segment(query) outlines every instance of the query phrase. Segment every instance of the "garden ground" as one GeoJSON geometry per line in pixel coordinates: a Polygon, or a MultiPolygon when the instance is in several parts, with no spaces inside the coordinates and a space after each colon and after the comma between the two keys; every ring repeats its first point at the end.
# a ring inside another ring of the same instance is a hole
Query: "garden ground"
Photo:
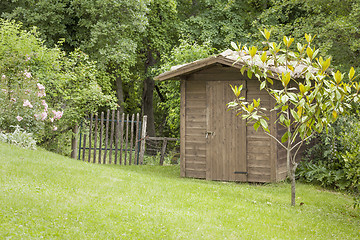
{"type": "Polygon", "coordinates": [[[282,183],[261,185],[217,182],[179,178],[179,166],[121,166],[92,164],[71,159],[42,150],[26,150],[0,142],[0,239],[36,239],[40,238],[65,239],[282,239],[360,239],[360,209],[352,209],[352,197],[341,193],[328,191],[312,185],[297,184],[297,207],[290,207],[290,184],[282,183]]]}

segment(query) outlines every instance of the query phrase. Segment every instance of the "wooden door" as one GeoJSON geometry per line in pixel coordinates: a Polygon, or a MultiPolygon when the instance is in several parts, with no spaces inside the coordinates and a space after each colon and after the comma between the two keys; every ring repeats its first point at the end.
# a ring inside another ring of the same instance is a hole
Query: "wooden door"
{"type": "MultiPolygon", "coordinates": [[[[227,107],[227,103],[235,99],[235,96],[232,91],[230,85],[238,85],[245,84],[245,81],[208,81],[206,85],[207,91],[207,131],[205,135],[206,139],[206,179],[211,180],[234,181],[247,181],[246,138],[246,122],[236,115],[235,111],[228,111],[227,107]]],[[[246,94],[246,90],[244,90],[242,94],[246,94]]]]}

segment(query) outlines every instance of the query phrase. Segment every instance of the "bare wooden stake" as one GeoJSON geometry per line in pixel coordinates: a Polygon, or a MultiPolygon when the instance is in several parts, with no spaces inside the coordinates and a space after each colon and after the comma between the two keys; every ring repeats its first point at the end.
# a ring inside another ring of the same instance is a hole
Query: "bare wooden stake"
{"type": "Polygon", "coordinates": [[[82,161],[85,161],[85,155],[86,141],[86,134],[84,134],[83,149],[82,157],[82,161]]]}
{"type": "Polygon", "coordinates": [[[93,113],[91,113],[90,115],[90,119],[89,134],[89,145],[88,158],[88,162],[90,162],[91,156],[91,149],[92,145],[91,147],[92,133],[92,129],[93,117],[93,113]]]}
{"type": "Polygon", "coordinates": [[[100,134],[99,149],[99,154],[98,163],[101,164],[101,158],[102,146],[103,130],[104,116],[104,112],[101,112],[101,120],[100,125],[101,123],[100,130],[100,134]]]}
{"type": "Polygon", "coordinates": [[[160,161],[160,165],[163,165],[165,155],[167,144],[167,138],[165,137],[163,141],[163,144],[161,154],[160,161]]]}
{"type": "Polygon", "coordinates": [[[129,123],[129,115],[127,115],[126,126],[126,133],[125,140],[126,138],[125,143],[125,155],[124,164],[125,166],[127,161],[128,147],[128,139],[129,123]]]}
{"type": "Polygon", "coordinates": [[[106,164],[107,151],[108,145],[108,137],[109,127],[110,115],[109,117],[110,113],[110,111],[108,108],[107,112],[106,123],[106,129],[105,140],[104,138],[105,142],[105,147],[104,151],[105,151],[104,153],[103,164],[106,164]]]}
{"type": "Polygon", "coordinates": [[[129,164],[130,166],[132,163],[132,151],[133,143],[134,133],[133,135],[134,131],[134,119],[135,121],[134,116],[136,115],[132,114],[131,127],[130,140],[129,155],[130,153],[129,164]]]}
{"type": "Polygon", "coordinates": [[[97,162],[96,161],[96,157],[97,143],[98,125],[98,116],[99,115],[95,114],[95,124],[94,139],[94,146],[93,159],[93,163],[97,162]]]}
{"type": "Polygon", "coordinates": [[[146,115],[144,116],[143,117],[142,131],[141,142],[140,154],[140,158],[139,160],[141,165],[143,164],[145,148],[146,134],[147,121],[147,117],[146,115]]]}
{"type": "Polygon", "coordinates": [[[115,164],[117,164],[117,162],[118,156],[117,158],[118,153],[118,149],[119,133],[119,128],[120,114],[119,110],[115,113],[117,113],[116,123],[115,136],[115,164]]]}
{"type": "Polygon", "coordinates": [[[120,165],[122,164],[123,148],[123,143],[124,127],[125,115],[123,112],[122,117],[120,129],[120,165]]]}
{"type": "Polygon", "coordinates": [[[111,129],[110,140],[110,144],[109,159],[109,164],[113,163],[112,162],[112,156],[113,144],[114,130],[115,114],[115,110],[112,110],[111,129]]]}
{"type": "Polygon", "coordinates": [[[134,163],[138,165],[139,163],[138,155],[139,153],[139,149],[138,151],[139,144],[138,142],[141,137],[139,133],[139,119],[140,115],[138,112],[136,118],[136,122],[135,139],[135,153],[134,158],[135,156],[134,163]]]}

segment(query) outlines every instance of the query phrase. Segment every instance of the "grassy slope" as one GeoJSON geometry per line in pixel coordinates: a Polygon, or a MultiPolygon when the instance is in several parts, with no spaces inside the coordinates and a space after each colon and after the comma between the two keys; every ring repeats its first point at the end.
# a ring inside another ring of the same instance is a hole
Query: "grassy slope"
{"type": "Polygon", "coordinates": [[[284,183],[264,185],[254,185],[216,182],[179,178],[179,169],[175,166],[110,166],[84,163],[41,150],[35,151],[21,149],[0,142],[0,238],[28,239],[40,237],[66,239],[248,239],[360,239],[360,211],[351,209],[352,198],[341,194],[325,191],[309,185],[298,185],[298,203],[305,202],[303,206],[290,207],[290,186],[284,183]]]}

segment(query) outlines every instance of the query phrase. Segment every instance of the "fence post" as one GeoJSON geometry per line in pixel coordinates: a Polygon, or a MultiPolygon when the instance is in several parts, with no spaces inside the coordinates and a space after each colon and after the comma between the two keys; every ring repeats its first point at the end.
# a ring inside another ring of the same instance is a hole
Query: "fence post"
{"type": "Polygon", "coordinates": [[[76,159],[77,147],[77,136],[78,130],[78,126],[77,124],[73,127],[72,131],[73,135],[72,136],[71,146],[72,146],[71,158],[72,158],[76,159]]]}
{"type": "Polygon", "coordinates": [[[161,154],[160,161],[160,165],[163,165],[165,155],[167,144],[167,139],[168,138],[164,137],[162,149],[161,154]]]}
{"type": "Polygon", "coordinates": [[[145,148],[146,135],[147,121],[147,116],[145,116],[147,115],[143,116],[142,133],[141,140],[140,157],[139,162],[140,160],[140,165],[142,165],[143,164],[145,148]]]}

